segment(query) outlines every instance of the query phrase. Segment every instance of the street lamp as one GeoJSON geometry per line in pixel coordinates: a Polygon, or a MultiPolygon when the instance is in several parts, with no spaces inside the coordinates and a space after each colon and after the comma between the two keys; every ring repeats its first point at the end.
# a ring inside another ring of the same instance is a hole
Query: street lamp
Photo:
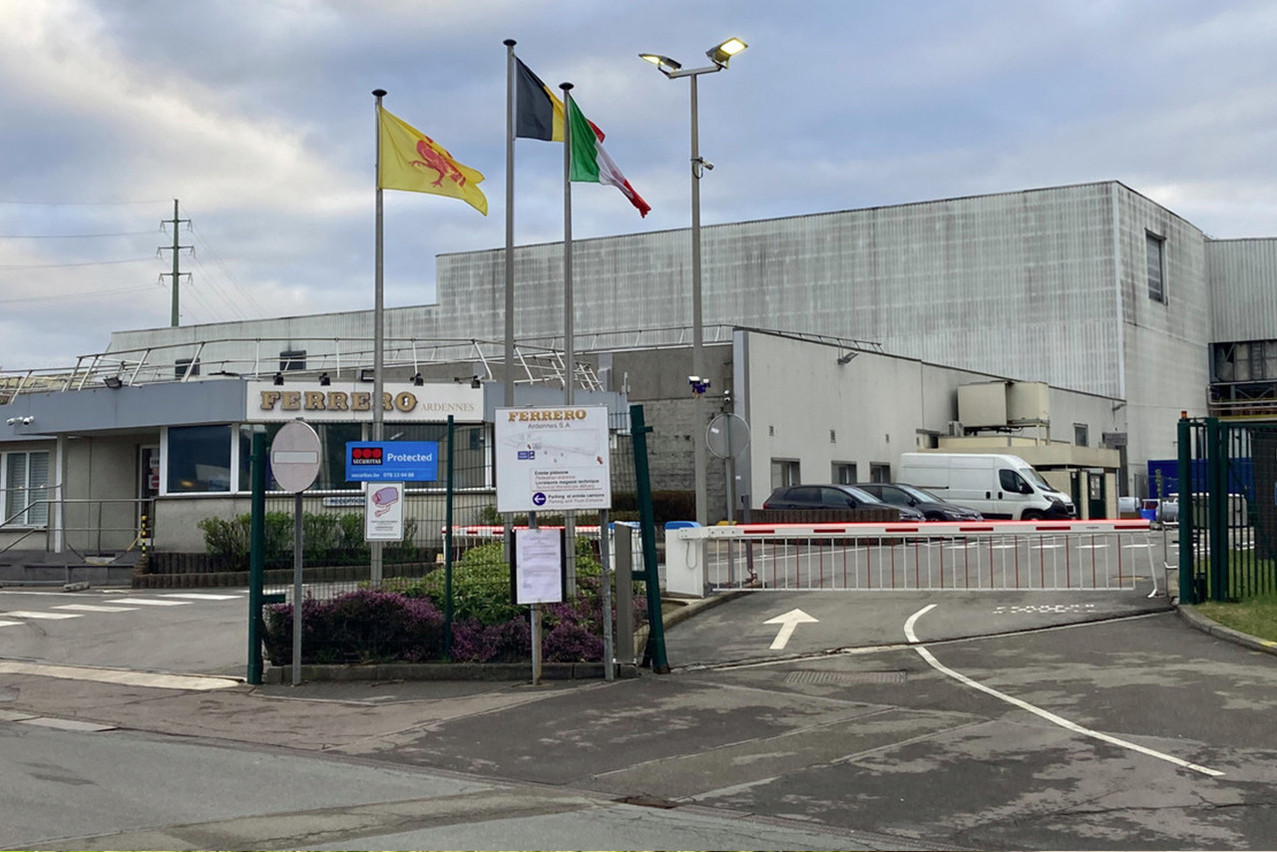
{"type": "Polygon", "coordinates": [[[693,389],[695,426],[693,430],[695,477],[696,522],[705,527],[708,519],[705,437],[699,433],[705,424],[704,388],[710,383],[700,378],[705,375],[703,344],[702,281],[700,221],[700,180],[705,170],[711,170],[714,166],[700,156],[698,132],[698,100],[697,79],[701,74],[713,73],[726,69],[731,58],[748,46],[738,38],[731,38],[705,52],[713,64],[703,68],[683,69],[680,62],[659,54],[639,54],[640,58],[653,64],[669,79],[689,78],[691,101],[691,163],[692,313],[693,335],[692,375],[688,379],[693,389]]]}

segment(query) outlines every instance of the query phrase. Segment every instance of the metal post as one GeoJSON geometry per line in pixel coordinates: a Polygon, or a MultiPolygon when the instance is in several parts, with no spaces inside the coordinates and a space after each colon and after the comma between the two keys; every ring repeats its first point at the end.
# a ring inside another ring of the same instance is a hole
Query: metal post
{"type": "Polygon", "coordinates": [[[446,493],[445,525],[444,536],[445,560],[444,657],[451,661],[453,617],[453,556],[454,464],[455,424],[454,416],[449,414],[447,422],[446,493]]]}
{"type": "MultiPolygon", "coordinates": [[[[375,247],[374,342],[373,365],[374,370],[371,441],[382,441],[384,434],[383,392],[384,338],[384,239],[383,216],[383,191],[380,184],[380,117],[382,98],[386,95],[386,90],[378,89],[372,92],[376,99],[376,140],[375,247]]],[[[382,579],[382,541],[370,541],[370,582],[375,587],[380,586],[382,579]]]]}
{"type": "Polygon", "coordinates": [[[613,652],[613,638],[611,580],[611,538],[608,520],[608,510],[599,510],[599,548],[601,569],[600,586],[600,600],[602,612],[604,677],[609,681],[615,679],[615,660],[613,652]]]}
{"type": "MultiPolygon", "coordinates": [[[[572,261],[573,249],[572,245],[571,184],[570,177],[572,136],[570,114],[572,82],[560,83],[565,107],[564,126],[564,251],[563,259],[564,275],[564,403],[570,407],[574,402],[575,350],[574,341],[574,286],[572,261]]],[[[567,544],[566,561],[566,593],[569,598],[576,598],[575,525],[575,511],[567,509],[564,513],[564,525],[567,544]]]]}
{"type": "Polygon", "coordinates": [[[1179,507],[1179,602],[1186,604],[1197,603],[1194,581],[1193,517],[1191,465],[1192,435],[1192,425],[1189,419],[1182,417],[1177,424],[1178,453],[1179,507]]]}
{"type": "Polygon", "coordinates": [[[254,685],[261,685],[263,664],[261,649],[262,604],[264,575],[265,509],[265,475],[266,461],[264,432],[254,432],[252,437],[251,466],[252,493],[251,497],[249,603],[248,634],[249,647],[248,653],[247,683],[254,685]]]}
{"type": "MultiPolygon", "coordinates": [[[[697,74],[690,75],[691,108],[691,184],[692,206],[691,236],[692,242],[692,306],[693,340],[692,365],[693,374],[702,381],[706,379],[703,346],[702,276],[700,196],[700,180],[703,168],[699,153],[697,74]]],[[[696,393],[694,397],[694,422],[692,432],[694,451],[696,520],[702,527],[708,524],[706,454],[704,430],[706,420],[704,394],[696,393]]]]}
{"type": "Polygon", "coordinates": [[[303,589],[302,572],[303,552],[303,523],[302,519],[303,505],[302,492],[296,492],[294,502],[294,567],[292,658],[292,686],[298,686],[301,681],[302,634],[303,618],[303,606],[302,599],[303,589]]]}
{"type": "Polygon", "coordinates": [[[645,568],[644,574],[648,607],[649,632],[644,657],[654,673],[666,673],[670,671],[666,654],[660,593],[654,522],[647,453],[647,434],[652,428],[645,425],[643,407],[637,404],[631,406],[631,418],[638,504],[640,517],[645,568]]]}
{"type": "Polygon", "coordinates": [[[635,658],[634,645],[633,602],[633,554],[632,527],[626,524],[616,530],[615,541],[615,560],[614,573],[616,580],[616,639],[615,656],[618,661],[633,663],[635,658]]]}

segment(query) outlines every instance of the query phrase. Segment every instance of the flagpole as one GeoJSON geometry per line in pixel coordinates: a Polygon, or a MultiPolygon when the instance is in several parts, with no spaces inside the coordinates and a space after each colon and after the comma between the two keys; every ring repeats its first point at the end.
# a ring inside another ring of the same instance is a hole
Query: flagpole
{"type": "MultiPolygon", "coordinates": [[[[571,160],[572,135],[571,118],[571,90],[574,84],[564,81],[559,85],[563,92],[564,108],[564,291],[564,353],[565,367],[564,400],[566,405],[573,405],[575,398],[574,386],[575,370],[573,274],[572,261],[571,160]]],[[[566,590],[570,599],[576,596],[575,526],[575,511],[564,511],[564,524],[567,543],[566,564],[566,590]]]]}
{"type": "Polygon", "coordinates": [[[514,150],[515,128],[515,64],[514,47],[517,41],[507,38],[504,43],[507,47],[507,112],[506,159],[505,271],[504,312],[504,403],[507,408],[514,406],[514,270],[513,259],[514,237],[514,150]]]}
{"type": "MultiPolygon", "coordinates": [[[[383,192],[380,179],[381,159],[381,112],[382,98],[388,93],[382,89],[377,89],[372,92],[376,99],[375,121],[376,135],[375,252],[374,346],[372,424],[372,441],[381,441],[384,436],[382,399],[383,395],[384,269],[383,192]]],[[[373,540],[370,544],[370,582],[373,587],[380,587],[382,579],[382,542],[373,540]]]]}

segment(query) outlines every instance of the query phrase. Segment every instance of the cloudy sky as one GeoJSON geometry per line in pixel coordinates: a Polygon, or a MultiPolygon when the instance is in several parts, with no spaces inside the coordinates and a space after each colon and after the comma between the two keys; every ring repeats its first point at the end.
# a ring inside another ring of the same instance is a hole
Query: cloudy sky
{"type": "MultiPolygon", "coordinates": [[[[1277,235],[1277,5],[1267,0],[793,0],[83,0],[0,0],[0,370],[67,366],[79,355],[105,350],[111,330],[168,326],[171,305],[171,225],[174,198],[179,201],[181,260],[181,324],[371,308],[374,297],[374,88],[387,89],[386,108],[448,147],[458,160],[486,175],[487,218],[454,198],[386,191],[386,306],[432,303],[436,254],[504,246],[506,49],[502,40],[513,37],[519,57],[551,86],[570,80],[583,112],[606,131],[608,150],[653,209],[645,220],[609,186],[575,185],[573,234],[579,238],[686,227],[690,223],[688,81],[668,81],[636,54],[660,52],[693,67],[706,65],[705,49],[733,35],[750,44],[726,72],[700,78],[700,151],[717,166],[702,182],[702,222],[710,224],[1113,179],[1120,180],[1219,238],[1277,235]]],[[[520,139],[516,144],[515,240],[520,245],[562,238],[562,153],[556,144],[520,139]]]]}

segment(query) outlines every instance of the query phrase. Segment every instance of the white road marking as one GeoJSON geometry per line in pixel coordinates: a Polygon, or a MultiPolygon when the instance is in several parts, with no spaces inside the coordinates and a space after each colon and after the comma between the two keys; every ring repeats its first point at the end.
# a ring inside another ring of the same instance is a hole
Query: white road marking
{"type": "Polygon", "coordinates": [[[1083,727],[1064,718],[982,684],[941,664],[918,639],[913,628],[919,618],[937,605],[930,604],[908,617],[903,628],[906,636],[916,652],[936,670],[970,687],[1029,712],[1070,731],[1128,749],[1210,776],[1220,776],[1224,773],[1106,734],[1083,727]]]}
{"type": "Polygon", "coordinates": [[[85,604],[67,604],[52,607],[52,609],[82,612],[108,613],[127,612],[136,610],[132,607],[108,606],[85,604]]]}
{"type": "Polygon", "coordinates": [[[34,717],[20,720],[25,724],[51,728],[68,731],[91,732],[98,732],[115,730],[116,726],[98,724],[84,721],[43,717],[34,717]]]}
{"type": "Polygon", "coordinates": [[[112,600],[113,603],[122,604],[128,604],[150,606],[160,606],[162,607],[188,605],[190,601],[163,600],[152,598],[120,598],[112,600]]]}
{"type": "Polygon", "coordinates": [[[26,622],[12,621],[4,620],[0,619],[0,627],[14,626],[18,626],[23,624],[26,622]]]}
{"type": "Polygon", "coordinates": [[[14,661],[0,660],[0,674],[20,674],[155,688],[203,691],[226,688],[238,685],[239,681],[233,678],[189,675],[174,675],[122,670],[100,669],[85,667],[37,664],[14,661]]]}
{"type": "Polygon", "coordinates": [[[38,611],[9,611],[0,614],[7,617],[40,620],[61,620],[81,617],[80,615],[68,613],[57,613],[38,611]]]}
{"type": "Polygon", "coordinates": [[[165,598],[176,598],[196,600],[221,601],[238,599],[244,597],[243,595],[212,594],[203,593],[170,593],[159,596],[165,598]]]}
{"type": "Polygon", "coordinates": [[[794,609],[788,612],[763,622],[767,625],[780,624],[781,628],[770,646],[771,650],[784,649],[799,623],[818,623],[818,619],[811,616],[800,609],[794,609]]]}

